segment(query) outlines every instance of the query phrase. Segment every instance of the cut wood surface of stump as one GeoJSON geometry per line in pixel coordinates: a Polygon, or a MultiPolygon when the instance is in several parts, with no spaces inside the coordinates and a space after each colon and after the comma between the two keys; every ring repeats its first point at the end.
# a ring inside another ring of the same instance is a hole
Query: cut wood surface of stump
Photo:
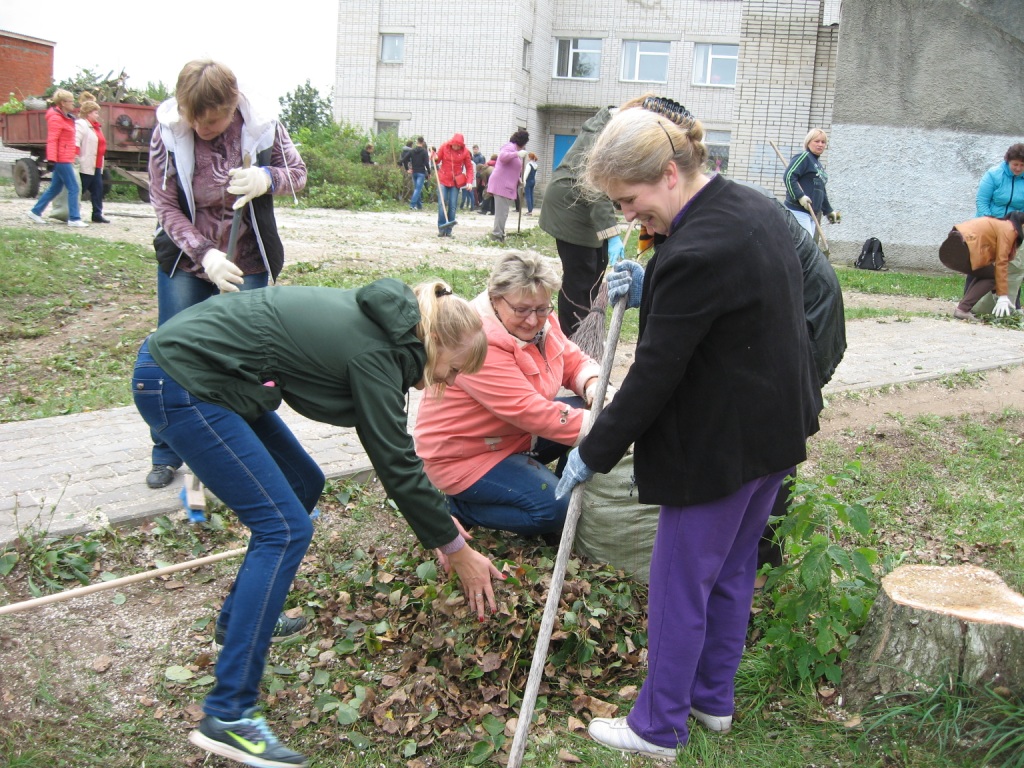
{"type": "Polygon", "coordinates": [[[843,689],[846,706],[858,711],[878,696],[898,692],[933,688],[948,676],[969,685],[1000,685],[1018,692],[1024,691],[1024,597],[1010,589],[996,573],[972,565],[946,566],[909,565],[898,568],[882,579],[881,588],[858,640],[843,667],[843,689]]]}

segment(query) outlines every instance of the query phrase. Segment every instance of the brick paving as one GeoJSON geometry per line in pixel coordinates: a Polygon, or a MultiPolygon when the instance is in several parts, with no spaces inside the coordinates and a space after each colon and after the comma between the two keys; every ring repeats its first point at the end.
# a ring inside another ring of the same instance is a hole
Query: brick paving
{"type": "MultiPolygon", "coordinates": [[[[164,489],[150,490],[143,481],[150,466],[150,433],[133,407],[122,408],[0,425],[0,545],[9,543],[30,526],[56,536],[104,527],[136,524],[157,516],[180,511],[180,479],[164,489]]],[[[908,320],[859,320],[847,323],[849,350],[825,392],[874,388],[890,384],[930,380],[962,371],[976,371],[1024,363],[1024,334],[1016,331],[943,319],[915,318],[908,320]]],[[[336,478],[367,472],[371,469],[354,431],[308,421],[284,407],[280,413],[328,476],[336,478]]],[[[414,419],[420,393],[414,391],[410,399],[410,420],[414,419]]]]}

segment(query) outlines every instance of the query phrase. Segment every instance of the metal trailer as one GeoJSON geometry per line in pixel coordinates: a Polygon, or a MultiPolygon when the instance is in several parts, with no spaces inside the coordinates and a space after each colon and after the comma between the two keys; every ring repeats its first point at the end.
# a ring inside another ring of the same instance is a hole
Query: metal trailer
{"type": "MultiPolygon", "coordinates": [[[[101,102],[100,107],[100,120],[107,143],[104,161],[104,182],[107,187],[111,186],[110,172],[114,171],[127,182],[136,186],[140,200],[149,201],[148,161],[150,138],[156,123],[156,106],[109,102],[101,102]]],[[[32,158],[19,158],[14,164],[12,175],[16,192],[21,197],[37,197],[42,180],[49,178],[50,166],[46,159],[46,144],[47,132],[45,110],[28,110],[13,114],[0,114],[0,138],[5,146],[30,153],[32,158]]]]}

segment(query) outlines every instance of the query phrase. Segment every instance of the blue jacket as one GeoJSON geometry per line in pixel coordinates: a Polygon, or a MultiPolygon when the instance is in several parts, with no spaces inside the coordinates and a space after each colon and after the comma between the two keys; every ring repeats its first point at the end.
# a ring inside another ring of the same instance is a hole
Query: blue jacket
{"type": "Polygon", "coordinates": [[[810,198],[813,209],[818,216],[830,214],[833,210],[828,200],[825,187],[828,180],[828,176],[816,155],[807,149],[792,158],[784,174],[786,193],[785,205],[792,210],[805,212],[798,200],[805,195],[810,198]]]}
{"type": "Polygon", "coordinates": [[[1003,218],[1013,211],[1024,211],[1024,174],[1014,176],[1011,171],[1008,162],[1004,161],[986,171],[979,185],[976,201],[977,209],[977,217],[987,216],[1003,218]]]}

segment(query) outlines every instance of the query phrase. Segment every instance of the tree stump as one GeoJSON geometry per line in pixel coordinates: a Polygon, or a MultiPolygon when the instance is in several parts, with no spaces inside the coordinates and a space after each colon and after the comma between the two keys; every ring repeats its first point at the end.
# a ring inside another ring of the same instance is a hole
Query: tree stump
{"type": "Polygon", "coordinates": [[[910,565],[898,568],[882,579],[881,588],[858,640],[843,666],[842,687],[846,706],[857,712],[878,696],[893,692],[932,689],[946,677],[971,685],[1002,686],[1017,692],[1024,691],[1024,597],[1010,589],[996,573],[969,564],[955,567],[910,565]]]}

